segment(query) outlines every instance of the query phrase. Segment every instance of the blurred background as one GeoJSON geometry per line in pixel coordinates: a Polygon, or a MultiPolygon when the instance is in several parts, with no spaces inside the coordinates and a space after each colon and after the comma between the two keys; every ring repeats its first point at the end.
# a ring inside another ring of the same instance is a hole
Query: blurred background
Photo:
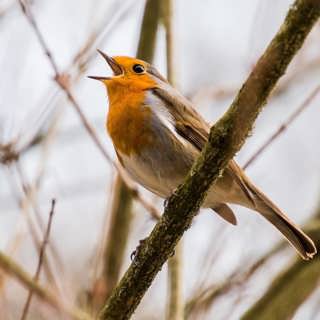
{"type": "MultiPolygon", "coordinates": [[[[34,276],[49,215],[52,198],[56,199],[51,231],[39,281],[44,287],[51,288],[60,299],[94,314],[130,263],[130,255],[141,240],[148,235],[156,221],[139,201],[133,200],[117,176],[115,168],[103,155],[88,133],[75,107],[77,105],[112,159],[116,160],[114,150],[105,130],[105,121],[108,105],[105,89],[100,83],[88,79],[86,75],[107,75],[112,73],[96,51],[97,47],[110,55],[138,55],[153,63],[163,75],[167,74],[170,58],[175,85],[193,102],[200,113],[213,124],[228,107],[257,60],[281,24],[291,3],[287,0],[197,1],[172,0],[171,9],[161,7],[156,1],[128,0],[121,1],[83,0],[28,1],[24,11],[17,0],[0,0],[0,249],[34,276]],[[168,46],[168,31],[173,38],[168,46]],[[30,16],[37,25],[30,24],[30,16]]],[[[227,224],[211,211],[202,210],[186,233],[174,259],[178,269],[173,276],[179,278],[178,295],[186,319],[239,319],[246,311],[259,312],[258,299],[270,294],[263,308],[277,312],[285,305],[288,315],[280,319],[320,319],[320,290],[316,288],[320,278],[319,258],[310,264],[299,262],[293,249],[279,244],[280,234],[264,220],[247,209],[233,207],[239,220],[236,227],[227,224]],[[290,274],[285,282],[278,274],[290,274]],[[275,295],[271,290],[279,281],[275,295]]],[[[245,145],[236,157],[242,167],[276,131],[280,131],[247,167],[247,173],[257,185],[295,221],[313,232],[319,220],[320,177],[319,118],[320,28],[318,23],[274,91],[245,145]]],[[[135,312],[133,319],[170,319],[169,301],[172,287],[172,275],[165,264],[135,312]]],[[[28,293],[19,282],[0,272],[0,319],[20,319],[28,293]]],[[[28,315],[30,319],[64,319],[64,316],[34,297],[28,315]]],[[[161,213],[163,201],[141,188],[142,197],[155,205],[161,213]]],[[[263,319],[258,315],[247,319],[263,319]]]]}

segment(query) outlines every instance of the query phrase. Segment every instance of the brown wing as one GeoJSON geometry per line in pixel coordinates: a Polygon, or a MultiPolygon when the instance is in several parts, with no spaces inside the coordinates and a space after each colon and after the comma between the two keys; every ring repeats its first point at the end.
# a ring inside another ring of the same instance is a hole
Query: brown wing
{"type": "MultiPolygon", "coordinates": [[[[192,104],[177,91],[169,85],[165,84],[164,88],[160,87],[153,89],[155,95],[162,100],[173,118],[175,119],[175,128],[177,133],[186,140],[188,141],[200,151],[201,151],[207,141],[209,136],[210,126],[193,107],[192,104]]],[[[228,174],[233,177],[233,179],[239,186],[251,203],[254,205],[254,201],[252,195],[243,178],[242,171],[235,161],[231,160],[225,171],[228,174]]]]}
{"type": "Polygon", "coordinates": [[[163,101],[168,110],[171,115],[175,120],[175,128],[177,133],[196,147],[200,152],[208,139],[209,135],[210,126],[193,108],[190,102],[187,100],[175,90],[170,86],[168,85],[164,88],[157,88],[153,89],[154,94],[163,101]]]}

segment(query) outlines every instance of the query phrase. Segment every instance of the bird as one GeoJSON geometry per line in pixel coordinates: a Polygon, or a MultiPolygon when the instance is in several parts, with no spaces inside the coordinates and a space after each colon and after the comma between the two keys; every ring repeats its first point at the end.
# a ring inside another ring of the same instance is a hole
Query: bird
{"type": "MultiPolygon", "coordinates": [[[[153,193],[165,199],[169,197],[183,181],[197,158],[209,137],[210,126],[196,110],[190,101],[169,83],[154,66],[142,60],[126,56],[110,56],[100,50],[98,50],[113,72],[113,76],[89,76],[89,78],[101,81],[106,88],[109,104],[109,108],[106,123],[106,128],[110,136],[119,161],[135,181],[153,193]]],[[[314,242],[250,180],[235,160],[231,160],[217,181],[209,189],[202,207],[212,209],[222,218],[233,225],[237,225],[237,219],[229,204],[235,204],[248,208],[260,214],[276,228],[280,231],[301,257],[306,260],[312,259],[317,252],[314,242]]]]}

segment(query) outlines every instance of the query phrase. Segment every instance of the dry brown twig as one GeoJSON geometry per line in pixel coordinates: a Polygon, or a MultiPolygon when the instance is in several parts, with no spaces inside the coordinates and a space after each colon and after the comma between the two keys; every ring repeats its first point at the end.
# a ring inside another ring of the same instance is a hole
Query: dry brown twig
{"type": "MultiPolygon", "coordinates": [[[[43,241],[41,245],[39,256],[38,263],[35,275],[33,281],[38,282],[42,265],[43,263],[45,250],[49,240],[49,238],[55,207],[56,200],[54,198],[51,203],[51,208],[50,210],[48,222],[43,241]]],[[[30,290],[22,313],[21,320],[25,320],[27,316],[31,301],[33,295],[33,291],[31,288],[30,290]]]]}
{"type": "Polygon", "coordinates": [[[318,85],[296,110],[292,113],[284,123],[273,133],[247,161],[244,165],[243,168],[244,169],[248,168],[276,139],[286,130],[311,103],[316,97],[319,94],[320,90],[320,85],[318,85]]]}
{"type": "MultiPolygon", "coordinates": [[[[222,84],[213,86],[213,85],[200,88],[188,94],[188,97],[196,104],[206,99],[213,100],[231,99],[235,95],[237,91],[238,85],[231,86],[222,84]]],[[[309,61],[308,61],[303,64],[298,66],[285,77],[279,84],[272,94],[270,98],[276,97],[284,93],[290,86],[290,85],[306,74],[312,72],[316,69],[320,69],[320,60],[318,57],[309,61]]]]}
{"type": "MultiPolygon", "coordinates": [[[[75,84],[81,77],[81,76],[85,71],[89,63],[93,60],[96,55],[96,51],[95,49],[104,43],[112,30],[123,17],[127,14],[134,3],[134,1],[126,1],[112,17],[106,14],[104,16],[103,22],[100,24],[90,33],[85,42],[79,50],[73,57],[69,66],[60,73],[69,75],[69,82],[75,84]]],[[[51,121],[52,114],[60,103],[60,98],[63,94],[63,90],[59,90],[59,88],[54,88],[50,87],[43,95],[44,99],[40,99],[40,104],[37,110],[41,110],[40,115],[36,121],[34,121],[34,112],[31,113],[30,121],[24,121],[29,124],[31,120],[35,125],[32,134],[28,136],[25,142],[20,142],[16,147],[17,153],[20,154],[26,151],[31,147],[38,144],[42,141],[46,134],[47,129],[43,129],[45,121],[51,121]]],[[[19,137],[26,136],[25,132],[19,137]]]]}
{"type": "MultiPolygon", "coordinates": [[[[183,242],[181,238],[175,249],[175,254],[168,261],[168,291],[167,310],[166,319],[171,320],[183,320],[184,318],[183,286],[182,279],[183,257],[183,242]]],[[[165,29],[166,43],[166,54],[167,74],[167,78],[170,84],[176,87],[176,72],[174,54],[174,43],[173,20],[173,4],[172,0],[161,1],[162,21],[165,29]]]]}
{"type": "MultiPolygon", "coordinates": [[[[38,191],[35,188],[27,183],[22,169],[18,160],[18,162],[15,165],[17,171],[18,179],[22,189],[23,197],[21,201],[20,201],[23,212],[24,211],[29,230],[36,249],[37,249],[40,255],[41,247],[41,240],[45,234],[43,223],[42,225],[41,215],[36,205],[35,200],[35,193],[38,191]],[[33,209],[37,221],[35,222],[32,218],[30,214],[29,207],[33,209]]],[[[43,264],[45,273],[48,279],[64,298],[66,298],[65,293],[66,295],[67,290],[63,287],[61,277],[58,276],[58,272],[54,266],[58,267],[60,274],[64,274],[64,270],[61,257],[58,250],[52,242],[49,245],[50,252],[46,251],[45,255],[43,258],[43,264]],[[51,256],[54,259],[55,265],[51,264],[51,256]]]]}
{"type": "Polygon", "coordinates": [[[109,163],[113,165],[118,172],[125,183],[130,190],[134,198],[141,203],[141,204],[155,219],[159,219],[160,214],[156,208],[150,203],[142,197],[136,185],[125,171],[118,162],[113,161],[109,155],[95,132],[94,128],[91,125],[83,112],[81,107],[71,91],[70,84],[68,80],[70,76],[60,73],[58,67],[52,54],[45,40],[27,3],[25,3],[21,0],[19,0],[21,7],[23,12],[33,29],[41,46],[51,65],[53,69],[55,74],[54,79],[56,82],[65,93],[67,97],[71,104],[78,114],[83,125],[95,144],[98,148],[104,157],[109,163]]]}
{"type": "Polygon", "coordinates": [[[191,318],[196,313],[205,311],[215,303],[217,299],[228,293],[236,288],[240,288],[254,275],[264,266],[267,261],[282,249],[286,247],[286,242],[281,242],[262,257],[247,267],[240,269],[235,270],[228,278],[228,279],[217,284],[217,283],[211,285],[198,291],[191,299],[189,299],[185,306],[185,310],[186,318],[191,318]]]}
{"type": "Polygon", "coordinates": [[[17,279],[23,286],[30,290],[40,299],[50,305],[55,309],[73,319],[80,320],[93,320],[90,316],[78,308],[72,307],[68,304],[61,300],[50,290],[44,288],[37,283],[32,278],[24,269],[5,254],[0,251],[0,267],[3,271],[17,279]]]}
{"type": "MultiPolygon", "coordinates": [[[[17,202],[18,202],[21,209],[22,213],[25,218],[30,235],[34,245],[37,251],[40,252],[41,242],[41,237],[39,233],[39,229],[38,227],[34,222],[30,215],[29,208],[28,210],[29,204],[29,192],[25,193],[25,189],[22,189],[23,194],[24,192],[24,197],[20,199],[21,198],[17,198],[17,202]]],[[[57,284],[57,278],[53,270],[52,271],[52,266],[48,263],[47,259],[44,259],[44,269],[47,279],[56,287],[57,287],[56,282],[57,284]]],[[[19,178],[22,186],[24,183],[20,174],[21,172],[19,169],[19,165],[16,166],[18,178],[18,180],[19,178]]]]}
{"type": "MultiPolygon", "coordinates": [[[[305,261],[296,258],[293,262],[283,268],[273,280],[266,291],[241,317],[242,320],[246,320],[257,319],[266,320],[274,318],[275,314],[277,319],[292,319],[298,309],[309,297],[314,291],[318,289],[318,285],[320,278],[320,260],[319,256],[315,256],[313,260],[307,263],[305,261]]],[[[314,219],[310,227],[309,231],[312,238],[315,242],[315,246],[319,248],[320,242],[320,220],[314,219]]]]}

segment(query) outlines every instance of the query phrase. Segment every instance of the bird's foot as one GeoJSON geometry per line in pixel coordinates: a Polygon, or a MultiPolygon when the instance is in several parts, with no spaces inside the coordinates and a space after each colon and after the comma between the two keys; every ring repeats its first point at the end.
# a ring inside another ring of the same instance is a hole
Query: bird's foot
{"type": "Polygon", "coordinates": [[[169,197],[168,195],[168,197],[164,199],[164,207],[167,207],[169,200],[170,199],[172,195],[176,195],[177,193],[176,194],[177,188],[175,188],[170,195],[169,197]]]}
{"type": "Polygon", "coordinates": [[[135,250],[131,253],[130,258],[132,262],[133,262],[136,257],[139,253],[140,249],[141,251],[141,246],[144,244],[147,239],[146,237],[145,239],[143,239],[139,240],[139,243],[135,250]]]}

